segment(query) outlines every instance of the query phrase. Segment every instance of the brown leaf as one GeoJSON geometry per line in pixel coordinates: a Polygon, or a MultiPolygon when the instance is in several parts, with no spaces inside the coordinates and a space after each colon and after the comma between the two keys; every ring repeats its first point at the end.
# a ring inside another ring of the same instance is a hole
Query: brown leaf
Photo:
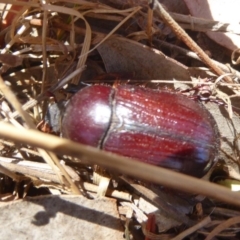
{"type": "Polygon", "coordinates": [[[112,37],[103,43],[98,49],[99,52],[105,64],[106,72],[112,72],[129,73],[134,75],[136,79],[142,79],[146,80],[159,79],[170,80],[174,79],[183,80],[189,80],[190,77],[188,72],[187,67],[172,59],[166,56],[160,51],[146,46],[134,41],[129,40],[125,38],[117,37],[112,37]]]}

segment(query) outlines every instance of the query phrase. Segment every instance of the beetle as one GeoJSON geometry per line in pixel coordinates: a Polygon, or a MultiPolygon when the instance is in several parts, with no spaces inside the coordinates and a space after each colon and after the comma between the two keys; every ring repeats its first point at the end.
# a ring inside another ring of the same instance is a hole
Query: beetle
{"type": "Polygon", "coordinates": [[[99,85],[92,85],[82,89],[73,96],[67,105],[62,121],[62,130],[63,136],[74,141],[95,147],[131,158],[137,159],[143,162],[167,168],[197,177],[202,177],[217,158],[219,146],[219,133],[215,120],[203,105],[184,96],[170,91],[149,89],[137,86],[127,85],[120,85],[115,87],[99,85]]]}

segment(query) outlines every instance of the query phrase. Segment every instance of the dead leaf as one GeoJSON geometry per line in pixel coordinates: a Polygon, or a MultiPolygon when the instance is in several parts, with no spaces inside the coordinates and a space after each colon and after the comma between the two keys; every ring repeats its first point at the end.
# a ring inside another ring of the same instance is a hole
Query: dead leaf
{"type": "Polygon", "coordinates": [[[125,38],[119,37],[112,37],[103,43],[98,49],[99,52],[104,62],[107,72],[112,72],[129,73],[134,75],[136,79],[142,79],[147,80],[158,79],[173,80],[171,79],[185,80],[189,80],[190,78],[187,67],[180,63],[166,56],[160,51],[141,44],[137,42],[125,38]]]}

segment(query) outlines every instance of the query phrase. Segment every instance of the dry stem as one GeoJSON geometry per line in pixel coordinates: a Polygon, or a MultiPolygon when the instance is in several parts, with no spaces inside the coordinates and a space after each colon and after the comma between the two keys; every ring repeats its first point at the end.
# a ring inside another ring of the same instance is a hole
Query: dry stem
{"type": "Polygon", "coordinates": [[[226,188],[209,182],[159,167],[157,167],[110,153],[105,152],[95,148],[76,143],[72,141],[45,134],[35,130],[18,129],[4,122],[0,122],[0,136],[11,140],[17,142],[28,144],[37,147],[39,147],[58,154],[65,154],[83,159],[110,169],[133,176],[137,178],[145,180],[179,190],[204,195],[225,202],[235,205],[240,206],[240,193],[232,192],[226,188]]]}
{"type": "MultiPolygon", "coordinates": [[[[189,36],[188,35],[178,24],[166,11],[159,2],[156,1],[155,7],[156,7],[157,12],[162,19],[166,22],[176,35],[179,38],[193,51],[197,54],[200,59],[208,66],[218,75],[220,76],[224,74],[224,73],[208,56],[189,36]]],[[[226,82],[231,83],[233,83],[232,82],[231,78],[226,76],[224,79],[226,82]]]]}

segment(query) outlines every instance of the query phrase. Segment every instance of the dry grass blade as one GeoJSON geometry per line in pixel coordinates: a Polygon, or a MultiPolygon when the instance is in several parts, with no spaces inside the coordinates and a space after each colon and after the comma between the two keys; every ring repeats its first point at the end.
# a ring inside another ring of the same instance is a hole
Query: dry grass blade
{"type": "MultiPolygon", "coordinates": [[[[66,84],[75,76],[82,72],[85,68],[85,65],[84,67],[77,69],[55,84],[50,88],[49,87],[48,91],[53,92],[61,88],[66,84]]],[[[26,111],[31,108],[35,106],[38,102],[43,100],[46,96],[45,94],[46,92],[45,92],[42,94],[35,98],[37,99],[32,99],[28,102],[23,105],[22,108],[25,112],[26,111]]],[[[19,112],[17,111],[16,111],[11,114],[12,119],[13,118],[17,118],[19,116],[19,112]]]]}
{"type": "MultiPolygon", "coordinates": [[[[32,120],[28,114],[23,110],[21,105],[12,91],[5,84],[2,78],[0,76],[0,88],[5,97],[19,113],[30,129],[35,129],[35,126],[32,120]]],[[[38,149],[39,152],[45,160],[52,168],[56,173],[60,180],[62,177],[57,170],[56,166],[60,169],[63,174],[71,187],[74,193],[79,194],[80,192],[78,188],[71,179],[67,172],[66,171],[59,162],[55,154],[51,153],[52,152],[47,153],[46,151],[42,149],[38,149]]]]}
{"type": "Polygon", "coordinates": [[[48,14],[46,10],[43,13],[43,19],[42,42],[42,50],[43,68],[42,81],[41,92],[43,93],[46,87],[45,88],[46,83],[47,73],[47,67],[48,63],[47,56],[46,46],[47,32],[47,14],[48,14]]]}
{"type": "MultiPolygon", "coordinates": [[[[39,178],[56,183],[62,184],[63,183],[59,181],[59,177],[55,174],[53,172],[49,173],[50,172],[45,172],[46,169],[42,169],[40,168],[37,170],[29,167],[18,165],[19,164],[9,163],[3,162],[1,161],[0,165],[4,167],[5,169],[9,170],[10,173],[15,172],[23,174],[27,176],[33,180],[36,180],[36,178],[39,178]]],[[[17,181],[20,178],[18,177],[20,176],[16,175],[18,178],[13,178],[13,176],[6,173],[5,174],[17,181]]]]}
{"type": "Polygon", "coordinates": [[[4,82],[1,76],[0,78],[0,89],[3,94],[5,97],[19,113],[20,115],[29,127],[30,128],[35,128],[35,127],[30,116],[23,110],[21,105],[14,94],[10,89],[4,82]]]}
{"type": "Polygon", "coordinates": [[[206,240],[210,240],[214,238],[214,236],[215,236],[222,231],[230,226],[235,224],[240,223],[240,217],[238,216],[239,217],[234,217],[227,220],[220,224],[211,232],[209,234],[205,239],[206,240]]]}
{"type": "MultiPolygon", "coordinates": [[[[132,195],[126,192],[125,192],[114,190],[110,188],[108,188],[106,194],[108,196],[109,196],[123,200],[130,201],[132,201],[132,195]]],[[[84,181],[83,186],[84,190],[96,193],[98,192],[98,189],[99,187],[93,184],[92,184],[85,182],[84,181]]]]}
{"type": "MultiPolygon", "coordinates": [[[[129,10],[133,11],[127,16],[112,30],[98,43],[97,44],[97,45],[88,52],[85,54],[88,54],[99,47],[102,43],[108,39],[116,30],[117,32],[117,29],[121,26],[130,18],[135,14],[142,8],[139,7],[137,7],[129,10]]],[[[126,12],[125,10],[124,12],[126,12]]]]}
{"type": "Polygon", "coordinates": [[[5,167],[0,164],[0,171],[1,173],[6,175],[13,179],[14,180],[18,182],[21,178],[22,177],[20,177],[16,174],[12,172],[12,171],[5,167]]]}
{"type": "MultiPolygon", "coordinates": [[[[44,163],[40,163],[24,160],[20,161],[17,159],[12,158],[12,159],[0,157],[0,172],[10,177],[16,181],[22,180],[25,177],[21,177],[13,172],[15,172],[23,174],[28,177],[35,181],[38,179],[43,179],[52,183],[63,184],[59,180],[58,176],[52,171],[49,165],[44,163]]],[[[132,201],[132,195],[128,193],[112,189],[108,187],[106,191],[106,195],[111,197],[120,199],[128,201],[132,201]]],[[[100,186],[86,182],[82,182],[81,184],[84,190],[95,193],[99,191],[100,186]]],[[[71,177],[75,181],[79,182],[80,178],[74,170],[68,166],[63,165],[66,169],[71,177]]],[[[38,185],[42,181],[38,181],[38,185]]]]}
{"type": "Polygon", "coordinates": [[[212,208],[206,209],[206,212],[212,215],[222,216],[229,217],[233,217],[238,216],[240,215],[240,211],[239,211],[228,209],[217,207],[212,208]]]}
{"type": "MultiPolygon", "coordinates": [[[[44,6],[43,4],[43,9],[49,11],[49,10],[63,13],[67,13],[73,16],[77,17],[74,21],[78,19],[78,18],[82,19],[85,23],[86,27],[86,33],[84,39],[83,45],[79,60],[77,66],[77,68],[82,68],[85,64],[87,58],[87,54],[85,54],[89,51],[91,42],[91,30],[90,26],[82,14],[81,14],[77,11],[73,9],[66,8],[64,7],[45,4],[44,6]]],[[[74,78],[73,83],[77,84],[79,80],[80,76],[80,72],[79,75],[78,75],[74,78]]]]}
{"type": "Polygon", "coordinates": [[[35,130],[17,129],[9,124],[0,121],[0,136],[16,142],[19,142],[42,148],[59,154],[63,154],[77,157],[116,171],[122,173],[128,174],[140,179],[159,184],[182,191],[201,194],[212,198],[238,206],[240,206],[240,194],[229,190],[227,188],[208,182],[162,168],[150,165],[137,161],[99,150],[95,148],[79,144],[68,140],[38,132],[35,130]]]}
{"type": "Polygon", "coordinates": [[[201,228],[205,226],[211,222],[211,218],[209,216],[207,217],[202,220],[197,224],[190,228],[184,231],[175,237],[171,239],[173,240],[179,240],[183,239],[196,231],[201,228]]]}
{"type": "Polygon", "coordinates": [[[1,54],[3,54],[7,52],[8,51],[10,51],[10,49],[12,46],[16,41],[23,33],[29,29],[29,25],[30,24],[27,23],[23,24],[19,30],[18,30],[16,34],[6,46],[5,48],[1,50],[1,54]]]}

